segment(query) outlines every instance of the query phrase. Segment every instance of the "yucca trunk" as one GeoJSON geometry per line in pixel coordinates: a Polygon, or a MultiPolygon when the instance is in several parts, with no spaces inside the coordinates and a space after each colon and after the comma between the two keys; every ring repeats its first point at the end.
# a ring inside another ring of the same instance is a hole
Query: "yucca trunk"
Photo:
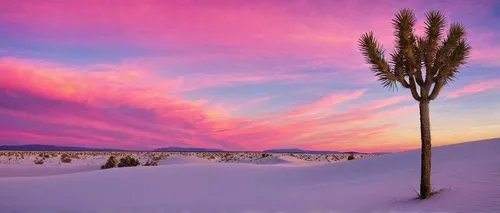
{"type": "Polygon", "coordinates": [[[420,199],[425,199],[431,197],[431,184],[430,180],[431,172],[431,138],[430,125],[430,121],[429,100],[421,100],[419,104],[420,114],[420,119],[421,141],[421,171],[420,194],[420,199]]]}

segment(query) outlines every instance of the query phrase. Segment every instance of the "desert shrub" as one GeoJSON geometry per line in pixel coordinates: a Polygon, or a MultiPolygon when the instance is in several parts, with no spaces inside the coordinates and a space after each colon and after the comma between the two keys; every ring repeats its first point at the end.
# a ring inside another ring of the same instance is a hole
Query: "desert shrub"
{"type": "Polygon", "coordinates": [[[43,164],[44,163],[43,159],[37,159],[33,161],[35,162],[33,163],[38,164],[43,164]]]}
{"type": "Polygon", "coordinates": [[[72,159],[70,158],[64,158],[60,160],[64,163],[71,163],[72,159]]]}
{"type": "MultiPolygon", "coordinates": [[[[42,157],[44,157],[44,155],[45,154],[41,153],[37,156],[42,157]]],[[[16,156],[17,158],[17,155],[16,156]]]]}
{"type": "Polygon", "coordinates": [[[64,163],[70,163],[72,160],[68,154],[64,154],[62,155],[61,156],[61,161],[64,163]]]}
{"type": "Polygon", "coordinates": [[[140,165],[140,161],[130,156],[126,156],[126,157],[120,159],[119,164],[118,162],[118,167],[134,167],[140,165]]]}
{"type": "Polygon", "coordinates": [[[353,154],[352,154],[348,156],[347,160],[354,160],[355,158],[353,154]]]}
{"type": "Polygon", "coordinates": [[[271,154],[267,153],[262,153],[262,158],[271,156],[271,154]]]}
{"type": "Polygon", "coordinates": [[[46,154],[42,157],[45,158],[50,158],[50,155],[46,154]]]}
{"type": "Polygon", "coordinates": [[[53,157],[57,157],[57,154],[53,153],[50,155],[53,157]]]}
{"type": "Polygon", "coordinates": [[[155,161],[159,161],[165,158],[165,156],[153,156],[152,160],[155,161]]]}
{"type": "Polygon", "coordinates": [[[102,169],[106,169],[116,167],[117,161],[115,156],[110,156],[107,161],[106,164],[102,165],[101,168],[102,169]]]}
{"type": "Polygon", "coordinates": [[[149,160],[142,166],[157,166],[158,164],[158,162],[153,160],[149,160]]]}

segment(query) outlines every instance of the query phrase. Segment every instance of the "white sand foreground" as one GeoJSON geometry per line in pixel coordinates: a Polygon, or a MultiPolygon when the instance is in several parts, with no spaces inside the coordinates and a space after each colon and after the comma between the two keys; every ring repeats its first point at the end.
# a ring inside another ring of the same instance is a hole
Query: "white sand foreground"
{"type": "Polygon", "coordinates": [[[418,189],[420,158],[419,150],[390,154],[381,156],[329,164],[294,166],[284,163],[269,165],[246,164],[238,163],[186,162],[182,158],[163,166],[149,167],[120,168],[90,171],[58,175],[31,177],[0,177],[0,212],[10,213],[17,212],[28,213],[59,212],[90,213],[119,212],[188,212],[192,213],[239,212],[459,212],[467,213],[476,212],[500,212],[500,138],[433,148],[432,182],[437,189],[443,189],[442,192],[425,201],[416,200],[414,189],[418,189]]]}

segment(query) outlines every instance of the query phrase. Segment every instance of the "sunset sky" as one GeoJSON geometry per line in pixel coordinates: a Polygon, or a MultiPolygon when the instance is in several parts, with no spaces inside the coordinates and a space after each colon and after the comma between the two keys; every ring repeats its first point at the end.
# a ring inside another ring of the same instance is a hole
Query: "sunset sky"
{"type": "Polygon", "coordinates": [[[413,8],[419,18],[417,33],[423,32],[424,11],[438,9],[445,13],[449,22],[460,22],[467,27],[469,40],[473,48],[471,58],[454,83],[443,88],[438,98],[431,103],[431,122],[433,146],[489,138],[500,137],[500,1],[423,1],[321,0],[309,1],[267,0],[263,1],[173,0],[156,1],[136,0],[103,0],[40,1],[0,0],[0,144],[42,144],[132,149],[148,149],[173,146],[218,148],[228,150],[261,150],[273,148],[296,148],[316,150],[395,151],[414,149],[420,146],[418,103],[412,99],[409,90],[390,91],[381,87],[365,63],[357,47],[357,40],[362,33],[373,30],[389,53],[393,46],[391,19],[399,8],[413,8]]]}

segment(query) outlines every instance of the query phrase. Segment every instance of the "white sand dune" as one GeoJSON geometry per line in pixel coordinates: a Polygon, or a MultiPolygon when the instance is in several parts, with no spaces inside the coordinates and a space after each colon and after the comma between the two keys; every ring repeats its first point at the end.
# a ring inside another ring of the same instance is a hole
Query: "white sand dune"
{"type": "Polygon", "coordinates": [[[158,163],[159,167],[161,165],[169,165],[188,164],[196,164],[213,163],[213,162],[206,159],[204,159],[194,156],[185,156],[179,155],[181,156],[172,156],[165,159],[159,161],[158,163]]]}
{"type": "Polygon", "coordinates": [[[241,161],[239,162],[242,163],[260,164],[267,165],[313,165],[322,164],[322,162],[314,162],[301,159],[291,156],[282,156],[276,155],[278,156],[269,156],[261,158],[241,161]]]}
{"type": "Polygon", "coordinates": [[[288,156],[280,156],[279,159],[281,159],[285,164],[300,165],[311,165],[322,164],[322,162],[314,162],[301,159],[297,158],[298,157],[288,156]]]}
{"type": "Polygon", "coordinates": [[[483,212],[500,212],[500,138],[433,148],[433,164],[432,181],[435,187],[444,191],[425,201],[416,200],[414,189],[418,189],[419,178],[420,154],[419,150],[392,154],[331,164],[304,166],[265,166],[253,164],[239,164],[201,163],[170,166],[123,168],[41,177],[8,177],[0,178],[0,208],[2,213],[19,212],[27,213],[52,212],[96,213],[101,212],[186,212],[194,213],[237,212],[412,212],[456,212],[460,213],[483,212]]]}
{"type": "MultiPolygon", "coordinates": [[[[32,162],[39,157],[33,156],[28,156],[24,159],[20,160],[14,160],[7,163],[6,162],[0,163],[0,177],[30,177],[56,175],[66,174],[99,170],[101,165],[105,164],[108,156],[86,156],[79,159],[72,159],[72,163],[62,163],[58,157],[46,159],[42,165],[36,165],[32,162]]],[[[240,160],[234,163],[266,164],[271,165],[310,165],[319,164],[322,162],[313,162],[304,160],[290,156],[271,156],[262,158],[246,160],[240,160]]],[[[213,163],[218,162],[195,156],[173,155],[157,162],[159,166],[168,165],[198,164],[213,163]]],[[[142,156],[136,156],[142,163],[146,162],[149,158],[142,156]]]]}
{"type": "Polygon", "coordinates": [[[99,170],[101,166],[93,165],[89,166],[85,165],[65,166],[55,166],[33,165],[20,166],[14,165],[2,165],[0,168],[0,177],[28,177],[45,176],[66,174],[99,170]]]}
{"type": "Polygon", "coordinates": [[[52,158],[46,159],[42,165],[35,165],[33,161],[38,158],[35,156],[28,156],[24,159],[20,160],[13,160],[8,163],[4,162],[0,163],[0,177],[28,177],[41,176],[56,175],[99,170],[101,165],[106,162],[106,158],[102,156],[95,157],[90,157],[83,159],[72,159],[72,163],[61,163],[60,158],[52,158]]]}

